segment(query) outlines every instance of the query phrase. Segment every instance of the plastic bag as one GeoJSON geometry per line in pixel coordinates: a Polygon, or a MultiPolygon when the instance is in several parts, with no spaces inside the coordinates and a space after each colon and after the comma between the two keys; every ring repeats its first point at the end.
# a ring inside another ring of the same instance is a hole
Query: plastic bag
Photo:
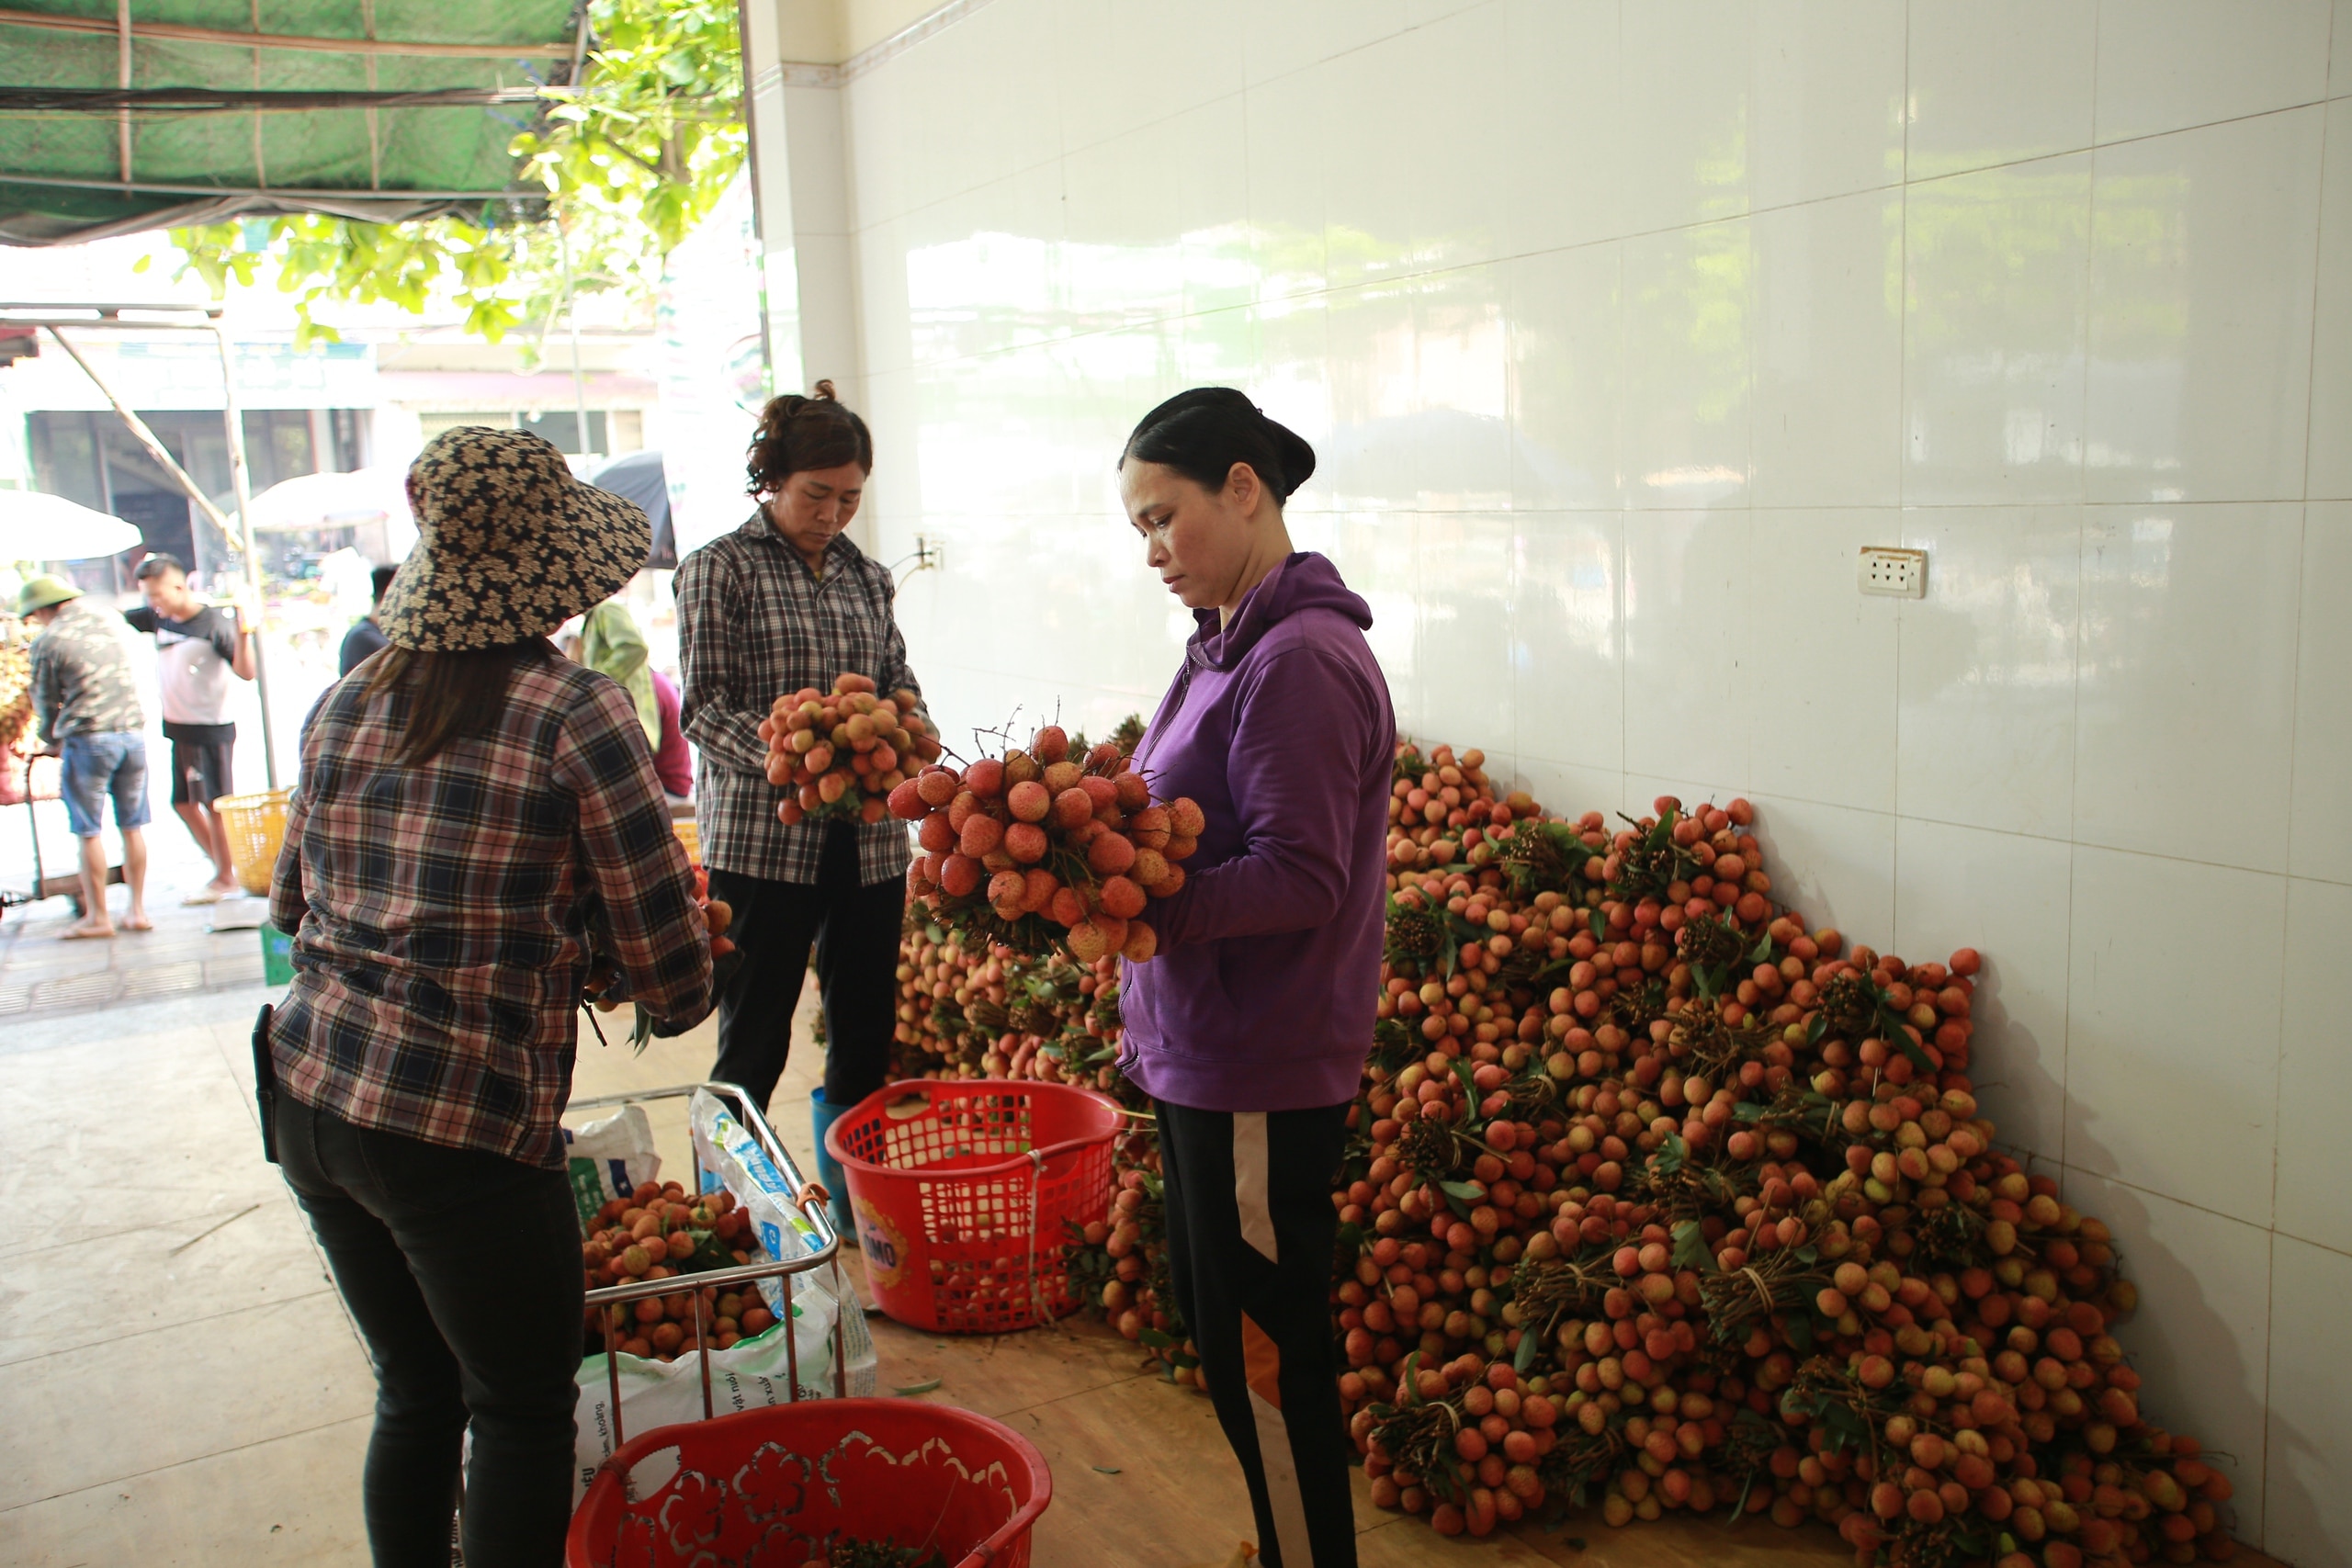
{"type": "MultiPolygon", "coordinates": [[[[836,1308],[829,1293],[799,1292],[787,1343],[786,1321],[722,1350],[684,1354],[667,1363],[627,1354],[617,1356],[621,1417],[625,1435],[639,1435],[657,1427],[700,1420],[704,1415],[700,1364],[705,1353],[710,1358],[711,1413],[718,1416],[786,1402],[793,1396],[793,1358],[797,1353],[798,1398],[830,1397],[835,1389],[831,1339],[836,1308]]],[[[585,1358],[578,1374],[573,1504],[576,1508],[596,1472],[614,1449],[611,1408],[612,1384],[605,1354],[585,1358]]]]}
{"type": "Polygon", "coordinates": [[[610,1200],[632,1196],[639,1184],[658,1179],[661,1163],[649,1117],[641,1105],[631,1103],[607,1117],[577,1129],[562,1128],[570,1179],[583,1234],[592,1227],[599,1210],[610,1200]]]}
{"type": "MultiPolygon", "coordinates": [[[[818,1233],[800,1210],[797,1195],[758,1143],[715,1095],[698,1089],[690,1101],[689,1122],[705,1191],[724,1188],[734,1194],[752,1217],[757,1239],[770,1257],[788,1260],[811,1255],[818,1246],[818,1233]]],[[[876,1388],[878,1355],[854,1292],[843,1280],[839,1287],[848,1293],[849,1310],[841,1315],[849,1395],[870,1396],[876,1388]]],[[[835,1303],[835,1272],[815,1269],[791,1277],[796,1302],[813,1291],[835,1303]]],[[[783,1280],[766,1279],[757,1283],[771,1310],[782,1318],[783,1280]]]]}

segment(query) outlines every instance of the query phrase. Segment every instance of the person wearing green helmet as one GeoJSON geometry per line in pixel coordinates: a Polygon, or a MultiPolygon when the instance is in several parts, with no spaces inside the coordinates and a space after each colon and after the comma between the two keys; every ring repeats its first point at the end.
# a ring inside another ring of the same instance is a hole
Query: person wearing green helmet
{"type": "Polygon", "coordinates": [[[112,798],[115,821],[123,840],[123,875],[130,896],[123,928],[136,932],[153,929],[143,904],[147,855],[142,830],[151,818],[146,784],[145,718],[117,618],[89,604],[73,584],[56,576],[40,575],[22,584],[17,614],[42,628],[31,648],[31,681],[39,740],[62,759],[61,787],[72,830],[79,841],[84,917],[64,934],[68,940],[112,938],[116,933],[106,896],[107,868],[100,838],[107,799],[112,798]]]}

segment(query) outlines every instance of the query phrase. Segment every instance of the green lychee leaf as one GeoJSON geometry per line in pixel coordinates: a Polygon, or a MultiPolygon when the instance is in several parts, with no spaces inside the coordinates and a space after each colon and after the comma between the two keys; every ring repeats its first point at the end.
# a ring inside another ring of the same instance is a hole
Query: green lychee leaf
{"type": "Polygon", "coordinates": [[[1687,1220],[1674,1226],[1672,1232],[1674,1242],[1671,1260],[1678,1269],[1692,1269],[1705,1275],[1718,1272],[1714,1257],[1698,1220],[1687,1220]]]}

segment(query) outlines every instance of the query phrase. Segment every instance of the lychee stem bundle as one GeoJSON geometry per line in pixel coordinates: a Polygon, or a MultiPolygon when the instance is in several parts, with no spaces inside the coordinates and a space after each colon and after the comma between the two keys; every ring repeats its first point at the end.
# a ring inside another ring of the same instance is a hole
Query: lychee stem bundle
{"type": "Polygon", "coordinates": [[[1113,954],[1139,964],[1157,952],[1157,933],[1142,918],[1150,899],[1173,896],[1183,885],[1182,861],[1193,852],[1206,821],[1190,799],[1155,804],[1147,782],[1115,744],[1107,742],[1075,759],[1061,727],[1046,726],[1023,749],[975,761],[961,771],[935,764],[890,791],[888,809],[916,824],[923,854],[910,872],[910,893],[942,924],[971,940],[1035,955],[1060,945],[1083,964],[1113,954]]]}
{"type": "Polygon", "coordinates": [[[876,823],[885,819],[887,795],[906,781],[910,768],[939,758],[943,750],[919,711],[915,694],[902,690],[879,698],[872,679],[851,671],[837,676],[830,694],[808,688],[777,699],[758,730],[769,746],[768,774],[770,784],[797,791],[778,806],[778,817],[787,827],[810,818],[837,818],[876,823]]]}

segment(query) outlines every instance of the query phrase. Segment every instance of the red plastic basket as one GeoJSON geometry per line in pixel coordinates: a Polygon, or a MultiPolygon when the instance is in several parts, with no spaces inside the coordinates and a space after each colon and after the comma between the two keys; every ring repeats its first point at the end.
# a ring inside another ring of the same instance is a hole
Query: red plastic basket
{"type": "Polygon", "coordinates": [[[656,1428],[625,1443],[601,1468],[573,1517],[567,1541],[567,1568],[654,1568],[718,1562],[760,1563],[796,1568],[847,1541],[934,1549],[961,1568],[1027,1568],[1030,1529],[1052,1498],[1051,1473],[1036,1447],[998,1422],[949,1406],[897,1399],[833,1399],[757,1408],[701,1422],[656,1428]]]}
{"type": "Polygon", "coordinates": [[[886,1087],[842,1115],[827,1133],[827,1148],[844,1168],[869,1281],[881,1309],[898,1322],[931,1331],[991,1333],[1023,1328],[1072,1311],[1078,1303],[1064,1260],[1068,1221],[1082,1224],[1105,1219],[1113,1194],[1112,1144],[1122,1119],[1113,1102],[1085,1090],[1053,1084],[916,1080],[886,1087]]]}

